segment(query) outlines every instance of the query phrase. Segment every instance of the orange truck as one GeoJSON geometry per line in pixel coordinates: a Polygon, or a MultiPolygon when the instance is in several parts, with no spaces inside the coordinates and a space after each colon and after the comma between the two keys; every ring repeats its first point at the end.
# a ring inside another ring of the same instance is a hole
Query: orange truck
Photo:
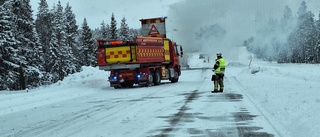
{"type": "Polygon", "coordinates": [[[146,86],[157,85],[161,84],[161,80],[168,80],[173,83],[178,82],[179,78],[181,74],[181,67],[179,62],[179,58],[183,55],[182,47],[166,37],[165,23],[166,17],[159,17],[161,18],[142,19],[140,20],[142,25],[142,36],[138,36],[132,41],[110,40],[98,40],[98,50],[97,57],[99,69],[102,70],[110,71],[110,76],[109,78],[110,86],[116,88],[133,87],[135,83],[141,86],[146,86]]]}

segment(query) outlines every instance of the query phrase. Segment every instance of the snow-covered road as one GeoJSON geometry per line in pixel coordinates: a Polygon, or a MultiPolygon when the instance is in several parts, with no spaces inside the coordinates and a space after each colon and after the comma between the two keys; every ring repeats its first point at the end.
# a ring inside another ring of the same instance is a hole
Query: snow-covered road
{"type": "Polygon", "coordinates": [[[7,106],[2,106],[0,113],[1,117],[0,122],[1,127],[0,132],[2,136],[34,136],[60,136],[104,136],[121,137],[126,136],[131,137],[135,136],[139,137],[146,136],[247,136],[273,136],[278,134],[271,123],[270,123],[244,93],[234,77],[226,77],[225,81],[226,89],[226,93],[211,93],[212,87],[212,83],[209,79],[211,75],[211,70],[204,70],[185,70],[178,83],[171,84],[169,81],[164,81],[160,86],[144,87],[137,87],[130,89],[113,89],[107,86],[106,82],[85,80],[84,85],[95,84],[106,84],[103,86],[89,86],[71,87],[74,83],[69,85],[70,89],[63,86],[48,87],[43,93],[40,89],[26,93],[6,94],[9,98],[1,100],[0,103],[11,104],[7,106]]]}
{"type": "Polygon", "coordinates": [[[237,136],[242,137],[258,137],[262,136],[267,137],[277,136],[288,137],[299,137],[303,135],[314,137],[319,136],[319,118],[317,114],[319,107],[319,86],[316,81],[319,80],[319,74],[314,72],[320,67],[316,65],[299,65],[263,63],[249,67],[245,65],[234,63],[228,64],[225,80],[225,93],[210,93],[214,86],[210,80],[212,72],[207,69],[184,70],[178,83],[172,83],[163,80],[161,85],[149,87],[137,87],[126,89],[112,89],[107,82],[108,73],[91,67],[84,67],[82,72],[71,75],[62,81],[52,85],[26,91],[0,91],[0,135],[6,137],[35,137],[52,136],[62,137],[66,136],[77,137],[127,137],[166,136],[184,136],[233,137],[237,136]],[[296,73],[305,70],[314,75],[296,73]],[[305,81],[304,87],[300,85],[301,81],[305,81]],[[305,87],[309,89],[301,93],[305,87]]]}

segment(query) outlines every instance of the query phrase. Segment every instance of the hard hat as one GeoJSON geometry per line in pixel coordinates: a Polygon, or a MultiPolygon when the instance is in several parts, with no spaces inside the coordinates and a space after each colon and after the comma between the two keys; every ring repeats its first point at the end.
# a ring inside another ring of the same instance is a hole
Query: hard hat
{"type": "Polygon", "coordinates": [[[218,53],[215,55],[219,56],[222,56],[222,53],[218,53]]]}

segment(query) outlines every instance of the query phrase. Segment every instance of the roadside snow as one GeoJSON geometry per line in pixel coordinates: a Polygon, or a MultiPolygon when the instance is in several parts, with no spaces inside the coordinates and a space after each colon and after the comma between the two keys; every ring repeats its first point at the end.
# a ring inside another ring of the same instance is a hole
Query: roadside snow
{"type": "Polygon", "coordinates": [[[320,93],[319,91],[320,87],[319,83],[320,79],[320,73],[317,71],[320,69],[320,65],[302,64],[282,64],[262,62],[253,62],[252,66],[245,69],[238,74],[233,76],[243,87],[244,92],[248,93],[253,100],[267,112],[267,118],[282,125],[282,132],[287,133],[292,136],[299,137],[303,136],[316,137],[320,135],[320,120],[318,115],[320,108],[320,93]]]}
{"type": "Polygon", "coordinates": [[[108,88],[107,77],[108,77],[108,73],[104,71],[98,70],[98,68],[90,67],[83,67],[81,72],[74,74],[70,75],[63,80],[51,85],[45,86],[40,87],[36,89],[19,91],[0,91],[0,116],[3,115],[12,113],[41,106],[72,99],[76,98],[90,94],[95,91],[92,89],[99,89],[108,88]]]}

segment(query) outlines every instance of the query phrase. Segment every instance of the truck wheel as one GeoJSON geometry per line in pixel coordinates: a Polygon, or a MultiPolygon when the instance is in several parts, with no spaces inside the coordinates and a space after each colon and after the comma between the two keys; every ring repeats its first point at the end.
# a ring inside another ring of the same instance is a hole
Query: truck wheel
{"type": "Polygon", "coordinates": [[[153,75],[151,71],[149,71],[148,78],[148,82],[147,80],[146,86],[151,86],[153,82],[153,75]]]}
{"type": "Polygon", "coordinates": [[[161,82],[161,78],[159,69],[158,68],[155,72],[153,82],[155,85],[159,85],[161,82]]]}
{"type": "Polygon", "coordinates": [[[116,86],[114,86],[114,89],[118,89],[122,87],[119,85],[116,86]]]}
{"type": "Polygon", "coordinates": [[[174,72],[174,76],[175,77],[171,78],[171,82],[174,83],[178,82],[179,79],[179,75],[177,69],[175,67],[174,72]]]}

